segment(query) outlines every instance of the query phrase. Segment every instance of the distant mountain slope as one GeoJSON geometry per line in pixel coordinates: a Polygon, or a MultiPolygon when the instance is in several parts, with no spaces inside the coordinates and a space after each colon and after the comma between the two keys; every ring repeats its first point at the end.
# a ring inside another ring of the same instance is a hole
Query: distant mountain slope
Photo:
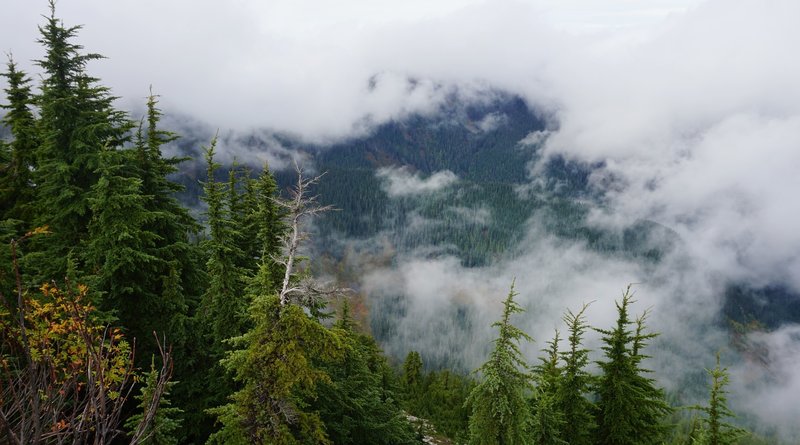
{"type": "MultiPolygon", "coordinates": [[[[258,170],[261,162],[247,157],[280,146],[281,154],[298,153],[316,172],[326,172],[316,190],[322,202],[340,209],[316,219],[313,257],[318,259],[317,272],[332,274],[356,287],[363,264],[392,266],[398,255],[455,256],[467,267],[485,266],[500,258],[513,257],[532,220],[548,234],[565,240],[578,241],[597,252],[655,263],[682,242],[673,231],[652,221],[639,221],[619,230],[600,228],[586,221],[590,208],[602,206],[602,191],[591,189],[589,177],[596,166],[579,164],[560,158],[551,158],[533,179],[529,168],[538,158],[538,141],[546,136],[547,121],[530,110],[523,100],[512,95],[494,92],[492,99],[468,104],[454,98],[442,105],[436,113],[410,116],[378,125],[367,135],[329,145],[302,144],[291,137],[266,132],[221,135],[227,146],[238,147],[237,160],[258,170]],[[444,179],[434,187],[434,178],[444,179]]],[[[771,328],[797,319],[796,309],[783,310],[786,301],[800,301],[778,284],[756,289],[744,283],[732,283],[728,292],[721,322],[761,319],[771,328]]],[[[183,166],[181,180],[188,186],[183,200],[197,208],[205,171],[199,147],[207,144],[212,132],[202,126],[186,123],[176,130],[184,136],[175,151],[195,158],[183,166]]],[[[389,318],[393,309],[376,305],[375,309],[388,311],[382,319],[372,319],[378,337],[392,331],[389,318]]],[[[282,188],[294,181],[294,171],[287,169],[275,172],[282,188]]],[[[229,164],[232,156],[220,160],[229,164]]]]}

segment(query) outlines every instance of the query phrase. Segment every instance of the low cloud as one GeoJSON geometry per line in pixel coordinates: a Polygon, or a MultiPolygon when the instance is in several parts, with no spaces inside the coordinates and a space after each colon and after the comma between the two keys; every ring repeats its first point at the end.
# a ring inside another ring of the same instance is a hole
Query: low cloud
{"type": "Polygon", "coordinates": [[[386,193],[391,197],[400,197],[433,193],[444,189],[457,183],[459,178],[452,172],[448,170],[436,172],[424,179],[418,172],[413,173],[407,168],[386,167],[378,170],[376,174],[378,178],[382,180],[382,185],[386,193]]]}
{"type": "Polygon", "coordinates": [[[507,122],[508,118],[507,116],[501,113],[489,113],[474,125],[482,132],[487,133],[495,130],[499,128],[507,122]]]}

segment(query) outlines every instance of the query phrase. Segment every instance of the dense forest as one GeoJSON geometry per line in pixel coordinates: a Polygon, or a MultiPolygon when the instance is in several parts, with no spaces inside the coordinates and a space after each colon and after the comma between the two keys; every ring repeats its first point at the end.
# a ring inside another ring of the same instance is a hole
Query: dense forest
{"type": "MultiPolygon", "coordinates": [[[[647,368],[648,344],[657,334],[647,329],[648,311],[637,313],[631,287],[616,301],[616,324],[604,327],[589,327],[582,308],[565,308],[563,340],[557,330],[538,359],[523,356],[520,345],[533,339],[514,324],[523,314],[511,282],[490,354],[483,365],[467,376],[444,366],[425,364],[417,351],[402,360],[385,356],[367,326],[351,314],[350,290],[315,280],[305,254],[311,218],[322,221],[315,234],[338,230],[356,236],[393,228],[359,225],[358,212],[391,213],[398,231],[411,207],[438,214],[443,201],[401,199],[383,207],[381,199],[362,199],[347,192],[346,181],[376,181],[374,174],[353,175],[331,157],[320,165],[330,174],[310,176],[299,169],[278,179],[266,164],[259,172],[243,166],[221,168],[215,137],[202,148],[202,214],[198,218],[178,198],[184,187],[172,178],[186,158],[165,156],[165,148],[180,136],[163,127],[157,94],[150,91],[144,116],[136,117],[116,108],[113,93],[87,71],[90,63],[102,58],[77,44],[80,26],[66,26],[52,9],[40,27],[41,56],[35,78],[10,59],[3,74],[8,82],[3,103],[5,136],[0,147],[0,331],[0,442],[14,444],[62,443],[369,444],[460,443],[479,444],[719,444],[775,443],[778,439],[756,437],[739,426],[727,404],[728,374],[721,356],[696,366],[707,369],[708,403],[687,407],[660,388],[656,374],[647,368]],[[589,351],[582,341],[589,330],[601,335],[601,350],[589,351]],[[331,202],[344,203],[341,210],[331,214],[331,202]]],[[[445,198],[468,206],[487,193],[498,208],[506,208],[508,226],[495,225],[484,232],[479,224],[433,228],[420,239],[398,238],[397,244],[456,242],[466,265],[481,264],[510,245],[516,227],[535,208],[551,208],[553,231],[572,224],[583,209],[555,195],[551,201],[516,205],[513,174],[508,181],[457,191],[445,198]]],[[[519,158],[491,167],[521,173],[519,158]]],[[[474,172],[476,181],[494,174],[465,164],[461,169],[474,172]]],[[[453,163],[428,158],[431,173],[453,163]]],[[[519,139],[530,129],[526,128],[507,136],[519,139]]],[[[454,137],[453,145],[470,143],[454,137]]]]}

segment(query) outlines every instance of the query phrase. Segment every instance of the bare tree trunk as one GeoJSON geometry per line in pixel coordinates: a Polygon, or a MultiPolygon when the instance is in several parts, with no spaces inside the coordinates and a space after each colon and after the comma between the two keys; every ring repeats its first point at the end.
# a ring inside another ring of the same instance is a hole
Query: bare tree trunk
{"type": "Polygon", "coordinates": [[[317,196],[309,196],[309,188],[320,181],[322,174],[309,179],[304,178],[302,169],[295,162],[295,167],[297,174],[297,184],[289,190],[290,200],[286,201],[278,199],[274,201],[287,209],[291,227],[289,233],[284,240],[285,259],[277,261],[285,266],[285,273],[279,297],[282,306],[288,303],[290,294],[300,291],[300,287],[290,287],[295,261],[301,241],[308,237],[308,233],[302,230],[301,224],[303,218],[332,210],[334,206],[320,206],[317,202],[317,196]]]}

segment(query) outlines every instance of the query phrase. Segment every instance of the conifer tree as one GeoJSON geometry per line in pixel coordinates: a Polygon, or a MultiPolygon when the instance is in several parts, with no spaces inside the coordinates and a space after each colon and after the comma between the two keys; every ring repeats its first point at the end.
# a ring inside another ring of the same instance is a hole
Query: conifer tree
{"type": "Polygon", "coordinates": [[[255,235],[255,239],[250,241],[248,245],[248,256],[255,259],[254,263],[258,268],[251,282],[250,292],[256,294],[277,292],[285,272],[280,264],[275,260],[280,257],[282,245],[281,241],[287,228],[283,220],[285,215],[283,208],[276,203],[278,197],[278,187],[268,164],[265,163],[261,173],[258,178],[254,180],[248,178],[244,200],[247,211],[244,223],[244,233],[255,235]]]}
{"type": "Polygon", "coordinates": [[[153,215],[144,208],[145,197],[141,195],[141,182],[139,178],[129,176],[129,165],[125,162],[127,153],[110,149],[102,153],[98,172],[101,176],[91,189],[92,195],[88,200],[93,217],[89,224],[85,263],[89,266],[91,275],[91,287],[103,293],[101,308],[107,311],[116,311],[118,316],[132,331],[132,337],[143,339],[160,326],[150,324],[158,313],[147,313],[157,302],[157,297],[146,285],[155,270],[154,266],[159,259],[148,253],[158,240],[158,235],[144,228],[153,215]]]}
{"type": "Polygon", "coordinates": [[[6,72],[1,75],[7,78],[6,99],[8,103],[1,107],[7,111],[0,123],[9,129],[12,137],[11,141],[6,143],[0,141],[0,149],[2,153],[2,164],[0,164],[0,220],[12,219],[20,221],[22,230],[29,230],[33,214],[32,204],[35,194],[32,173],[35,167],[35,151],[38,145],[38,136],[35,118],[32,111],[33,101],[29,77],[18,69],[13,59],[9,58],[6,72]]]}
{"type": "Polygon", "coordinates": [[[39,212],[34,222],[38,226],[49,226],[53,234],[38,246],[39,252],[30,259],[38,274],[36,281],[63,278],[66,272],[66,259],[71,251],[86,241],[91,213],[89,200],[91,187],[99,180],[100,151],[121,147],[128,137],[132,124],[124,113],[113,108],[114,97],[110,95],[108,88],[98,85],[98,80],[86,74],[86,63],[102,57],[96,54],[82,54],[82,46],[72,43],[81,26],[65,27],[55,15],[55,1],[50,1],[51,14],[40,28],[40,42],[45,50],[45,57],[36,62],[43,70],[40,94],[37,98],[40,117],[38,121],[40,142],[36,155],[38,168],[34,172],[37,194],[35,207],[39,212]]]}
{"type": "Polygon", "coordinates": [[[510,316],[524,311],[514,300],[515,293],[513,284],[505,301],[502,318],[491,326],[498,327],[499,332],[489,359],[476,371],[483,374],[483,379],[471,392],[466,402],[473,411],[469,421],[470,445],[516,445],[533,443],[530,434],[530,412],[525,398],[532,388],[531,376],[526,363],[519,349],[519,342],[523,340],[532,341],[531,337],[518,328],[511,324],[510,316]]]}
{"type": "MultiPolygon", "coordinates": [[[[1,106],[7,111],[0,124],[8,129],[11,137],[9,141],[0,140],[0,241],[4,246],[13,239],[18,238],[31,228],[34,211],[33,201],[35,197],[34,184],[31,177],[35,164],[34,156],[38,141],[35,118],[31,109],[33,98],[29,84],[30,80],[22,71],[18,70],[13,60],[9,58],[6,72],[1,74],[7,78],[6,97],[7,104],[1,106]]],[[[8,254],[4,249],[0,251],[0,291],[10,295],[15,285],[13,274],[9,273],[13,268],[8,254]]]]}
{"type": "Polygon", "coordinates": [[[640,353],[648,340],[656,334],[644,334],[644,316],[635,321],[631,321],[628,311],[633,301],[629,286],[622,296],[622,302],[616,302],[618,313],[616,326],[609,330],[597,329],[603,336],[605,360],[598,362],[602,372],[597,385],[597,427],[595,435],[597,442],[602,445],[660,444],[667,429],[663,423],[664,417],[672,411],[665,400],[663,390],[656,387],[653,379],[644,376],[649,371],[640,367],[642,360],[647,357],[640,353]],[[630,328],[633,324],[637,325],[635,331],[630,328]]]}
{"type": "MultiPolygon", "coordinates": [[[[181,379],[185,378],[183,366],[186,362],[187,327],[186,322],[190,313],[194,311],[204,288],[205,278],[198,246],[189,239],[199,231],[199,226],[187,210],[175,198],[175,193],[182,191],[183,187],[169,180],[168,176],[177,171],[177,166],[184,158],[165,157],[162,152],[163,145],[178,139],[176,134],[161,129],[159,125],[162,114],[157,105],[157,97],[151,93],[147,100],[146,134],[141,124],[136,132],[134,149],[130,156],[130,169],[141,182],[140,186],[144,209],[149,216],[142,229],[155,234],[159,240],[145,251],[156,260],[150,265],[152,273],[142,278],[142,285],[152,297],[148,303],[150,314],[159,332],[165,334],[173,346],[178,366],[177,372],[181,379]]],[[[154,346],[148,342],[141,345],[148,347],[154,346]]],[[[152,337],[148,335],[143,340],[148,341],[152,337]]],[[[144,316],[138,313],[135,318],[144,316]]]]}
{"type": "Polygon", "coordinates": [[[415,351],[409,351],[403,365],[403,370],[402,381],[406,391],[411,396],[415,395],[420,389],[421,385],[423,364],[419,352],[415,351]]]}
{"type": "MultiPolygon", "coordinates": [[[[225,368],[234,375],[234,379],[241,388],[232,395],[230,403],[208,410],[223,426],[211,436],[210,443],[265,443],[284,444],[307,443],[330,443],[319,414],[308,406],[308,399],[313,398],[319,383],[330,382],[329,374],[319,365],[341,360],[344,346],[340,329],[329,329],[322,325],[318,316],[324,297],[336,294],[335,290],[330,292],[320,290],[309,279],[299,283],[292,266],[297,266],[297,252],[306,234],[300,226],[303,218],[327,210],[315,204],[315,199],[307,196],[308,188],[319,178],[305,179],[298,168],[298,182],[292,193],[292,202],[283,203],[293,230],[284,238],[285,268],[283,284],[274,294],[253,295],[249,311],[251,328],[243,335],[232,338],[229,342],[236,347],[223,361],[225,368]]],[[[212,198],[209,202],[209,225],[213,234],[214,228],[211,221],[215,211],[212,198]]],[[[221,196],[225,190],[212,188],[209,196],[221,196]]],[[[209,172],[213,171],[213,151],[206,156],[209,160],[209,172]]]]}
{"type": "Polygon", "coordinates": [[[229,209],[226,203],[226,188],[213,177],[219,165],[214,160],[215,150],[217,141],[216,136],[204,153],[207,164],[207,180],[204,186],[204,199],[208,206],[206,213],[209,232],[209,237],[203,244],[208,256],[207,269],[209,284],[203,298],[201,315],[211,330],[213,341],[219,348],[224,340],[239,336],[244,332],[244,328],[248,303],[244,294],[244,277],[241,270],[236,263],[236,258],[240,257],[235,241],[238,236],[237,230],[232,221],[229,209]]]}
{"type": "Polygon", "coordinates": [[[559,364],[559,333],[556,329],[554,338],[547,343],[549,347],[543,350],[546,355],[540,359],[541,363],[534,368],[534,378],[536,385],[531,402],[532,407],[531,434],[535,445],[562,445],[567,443],[562,437],[564,426],[564,416],[560,409],[558,396],[563,377],[561,368],[559,364]]]}
{"type": "Polygon", "coordinates": [[[228,173],[226,208],[230,226],[236,229],[230,231],[232,248],[230,254],[233,262],[243,276],[251,276],[257,267],[256,257],[249,255],[254,249],[253,245],[258,245],[258,232],[247,232],[247,216],[253,211],[246,205],[255,203],[253,196],[247,196],[247,185],[250,181],[248,169],[243,169],[235,160],[228,173]]]}
{"type": "Polygon", "coordinates": [[[584,305],[576,315],[569,309],[562,319],[567,324],[569,349],[560,353],[562,359],[564,363],[562,378],[558,389],[557,404],[564,417],[563,432],[562,436],[565,441],[573,445],[589,445],[593,443],[591,434],[595,426],[594,417],[594,405],[587,397],[593,382],[593,378],[586,369],[589,361],[589,350],[582,346],[583,337],[588,326],[584,315],[588,305],[584,305]]]}
{"type": "Polygon", "coordinates": [[[143,438],[138,442],[142,445],[176,445],[181,442],[176,434],[181,421],[175,418],[183,412],[180,408],[171,406],[169,395],[172,388],[177,382],[167,382],[155,413],[149,413],[152,398],[159,381],[159,371],[155,368],[155,364],[151,360],[151,370],[144,375],[144,384],[141,388],[140,394],[134,397],[139,401],[138,408],[140,412],[129,417],[125,422],[125,426],[132,434],[136,434],[138,426],[149,416],[153,417],[151,421],[147,423],[148,427],[141,432],[143,438]]]}
{"type": "Polygon", "coordinates": [[[185,288],[184,292],[191,296],[196,297],[204,279],[203,274],[195,271],[201,269],[197,263],[197,247],[190,242],[190,236],[199,232],[198,224],[183,205],[176,199],[175,194],[182,191],[185,187],[170,180],[168,176],[177,172],[179,164],[188,158],[165,157],[162,152],[162,147],[178,138],[176,134],[159,128],[162,113],[158,106],[157,96],[151,93],[147,100],[147,127],[146,136],[141,136],[141,126],[137,137],[135,163],[138,177],[142,180],[142,194],[146,197],[145,208],[154,214],[152,221],[148,225],[149,230],[159,234],[161,240],[154,255],[161,259],[159,278],[169,274],[172,267],[172,262],[177,261],[181,275],[181,286],[185,288]]]}
{"type": "Polygon", "coordinates": [[[726,418],[736,418],[734,414],[727,405],[727,392],[726,388],[730,380],[727,369],[720,366],[720,355],[716,354],[716,368],[706,370],[711,379],[711,383],[709,387],[709,400],[707,406],[696,406],[692,408],[702,412],[705,416],[701,418],[699,427],[694,430],[692,434],[693,443],[699,445],[731,445],[737,443],[739,439],[747,435],[746,430],[726,422],[726,418]]]}
{"type": "Polygon", "coordinates": [[[301,306],[290,304],[281,305],[275,295],[256,297],[249,311],[254,327],[233,342],[243,347],[230,353],[223,363],[242,387],[231,398],[232,402],[208,411],[216,416],[223,427],[211,436],[209,443],[230,444],[248,443],[255,444],[268,444],[330,443],[318,413],[308,409],[305,400],[308,395],[314,393],[319,382],[331,381],[327,374],[313,365],[314,361],[332,361],[341,357],[342,343],[340,336],[324,327],[319,321],[306,314],[301,306]]]}
{"type": "Polygon", "coordinates": [[[414,432],[403,414],[393,389],[386,378],[392,373],[375,341],[369,336],[357,332],[349,312],[349,304],[345,301],[342,306],[341,318],[333,326],[340,330],[344,344],[344,353],[341,358],[323,366],[331,380],[321,382],[314,397],[313,406],[318,410],[325,425],[328,438],[337,445],[375,444],[397,445],[414,443],[414,432]]]}

